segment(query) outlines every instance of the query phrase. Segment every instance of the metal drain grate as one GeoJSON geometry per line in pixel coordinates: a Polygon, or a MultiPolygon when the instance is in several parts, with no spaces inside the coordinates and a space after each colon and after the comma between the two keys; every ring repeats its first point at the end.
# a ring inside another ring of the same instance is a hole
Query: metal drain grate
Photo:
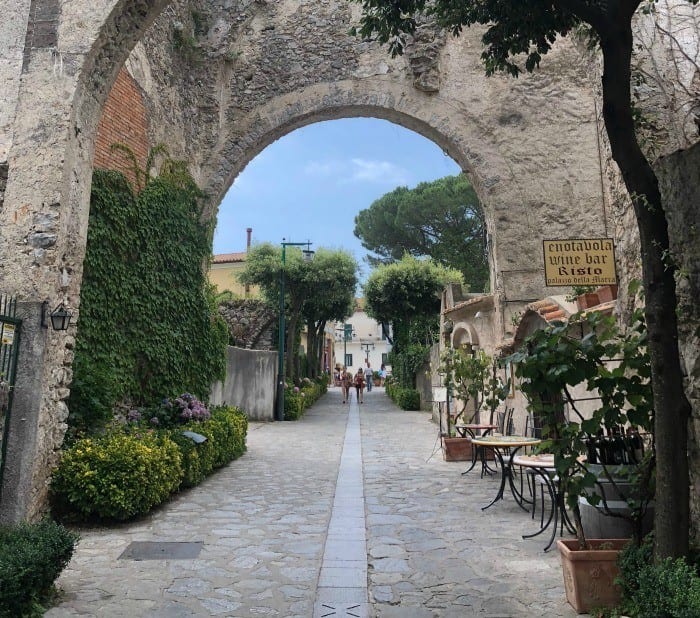
{"type": "Polygon", "coordinates": [[[140,541],[130,543],[118,559],[128,559],[137,561],[146,560],[187,559],[192,559],[197,558],[203,546],[203,541],[191,542],[157,542],[140,541]]]}

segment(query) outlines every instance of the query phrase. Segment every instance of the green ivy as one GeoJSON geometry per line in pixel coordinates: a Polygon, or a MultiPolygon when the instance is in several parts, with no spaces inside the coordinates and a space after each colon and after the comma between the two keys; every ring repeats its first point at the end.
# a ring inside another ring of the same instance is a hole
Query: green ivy
{"type": "Polygon", "coordinates": [[[163,398],[187,391],[202,399],[208,398],[211,383],[225,374],[225,349],[228,338],[227,326],[217,314],[213,292],[206,279],[205,266],[211,254],[211,225],[203,223],[200,201],[203,196],[182,164],[167,161],[158,177],[149,179],[142,191],[136,194],[122,173],[97,169],[93,175],[90,216],[81,297],[80,318],[75,350],[74,377],[69,405],[70,410],[69,425],[78,432],[97,428],[109,420],[116,402],[128,401],[136,405],[153,405],[163,398]]]}

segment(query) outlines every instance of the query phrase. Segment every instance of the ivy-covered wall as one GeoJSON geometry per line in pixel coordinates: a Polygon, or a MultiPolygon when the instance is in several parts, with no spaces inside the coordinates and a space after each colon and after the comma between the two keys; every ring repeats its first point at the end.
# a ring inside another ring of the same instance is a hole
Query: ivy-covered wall
{"type": "Polygon", "coordinates": [[[164,165],[159,176],[149,180],[139,193],[135,193],[121,172],[96,170],[93,177],[90,216],[71,395],[69,425],[78,429],[88,429],[110,418],[116,403],[151,405],[167,397],[189,392],[203,399],[208,396],[211,384],[224,376],[227,328],[217,311],[203,269],[211,255],[211,228],[201,220],[200,192],[184,168],[170,162],[164,165]]]}

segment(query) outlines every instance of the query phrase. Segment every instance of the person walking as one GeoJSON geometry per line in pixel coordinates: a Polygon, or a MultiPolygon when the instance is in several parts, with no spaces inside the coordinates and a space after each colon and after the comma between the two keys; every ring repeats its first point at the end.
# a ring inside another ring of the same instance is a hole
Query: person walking
{"type": "Polygon", "coordinates": [[[363,396],[365,385],[365,375],[361,366],[357,372],[355,376],[354,381],[357,397],[358,403],[361,404],[363,403],[363,396]]]}
{"type": "Polygon", "coordinates": [[[343,395],[343,404],[350,401],[350,388],[353,384],[353,377],[351,371],[344,367],[341,377],[341,383],[343,395]]]}
{"type": "Polygon", "coordinates": [[[380,370],[380,381],[381,379],[380,385],[383,386],[385,385],[385,382],[387,374],[386,367],[384,363],[382,363],[380,370]]]}
{"type": "Polygon", "coordinates": [[[373,383],[373,372],[369,361],[367,361],[367,365],[364,370],[366,387],[368,393],[371,392],[373,383]]]}

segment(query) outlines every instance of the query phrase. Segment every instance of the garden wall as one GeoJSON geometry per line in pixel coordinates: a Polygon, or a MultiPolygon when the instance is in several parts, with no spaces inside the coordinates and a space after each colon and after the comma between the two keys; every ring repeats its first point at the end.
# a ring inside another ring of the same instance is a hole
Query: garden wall
{"type": "Polygon", "coordinates": [[[277,353],[273,351],[251,350],[228,346],[227,351],[227,367],[225,381],[213,384],[210,399],[210,405],[220,405],[224,404],[239,407],[245,411],[249,420],[272,421],[274,417],[274,407],[277,372],[277,353]]]}

